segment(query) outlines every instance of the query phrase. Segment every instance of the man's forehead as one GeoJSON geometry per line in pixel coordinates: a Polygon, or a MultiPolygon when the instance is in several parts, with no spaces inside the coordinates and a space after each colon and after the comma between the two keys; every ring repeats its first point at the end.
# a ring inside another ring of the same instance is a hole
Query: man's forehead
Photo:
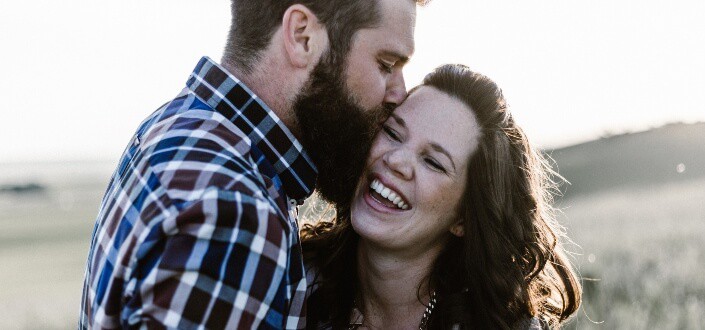
{"type": "Polygon", "coordinates": [[[375,43],[380,50],[402,58],[408,58],[413,54],[415,45],[414,40],[414,34],[415,16],[400,17],[401,13],[398,12],[394,13],[389,13],[382,15],[381,22],[371,29],[365,29],[359,34],[368,35],[362,38],[375,43]]]}
{"type": "Polygon", "coordinates": [[[353,37],[354,48],[361,48],[380,56],[396,57],[402,59],[409,59],[414,52],[415,46],[413,32],[407,33],[402,33],[401,31],[387,28],[383,26],[378,26],[371,28],[367,28],[358,30],[353,37]]]}
{"type": "Polygon", "coordinates": [[[377,38],[375,38],[377,42],[374,48],[376,48],[380,56],[385,56],[398,58],[400,60],[408,60],[413,54],[415,50],[415,44],[413,34],[387,33],[381,31],[377,31],[377,38]]]}

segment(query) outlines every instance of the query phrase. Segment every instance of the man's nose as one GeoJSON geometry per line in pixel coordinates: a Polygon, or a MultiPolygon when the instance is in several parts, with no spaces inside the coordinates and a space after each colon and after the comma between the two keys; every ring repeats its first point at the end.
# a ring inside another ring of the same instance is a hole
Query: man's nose
{"type": "Polygon", "coordinates": [[[388,167],[393,174],[398,177],[405,180],[409,180],[413,178],[414,172],[412,163],[413,159],[413,154],[409,151],[404,148],[395,148],[397,149],[390,150],[384,155],[383,160],[384,164],[388,167]]]}
{"type": "Polygon", "coordinates": [[[392,104],[397,106],[403,102],[407,95],[403,74],[401,70],[395,70],[390,78],[387,83],[385,97],[384,102],[387,104],[392,104]]]}

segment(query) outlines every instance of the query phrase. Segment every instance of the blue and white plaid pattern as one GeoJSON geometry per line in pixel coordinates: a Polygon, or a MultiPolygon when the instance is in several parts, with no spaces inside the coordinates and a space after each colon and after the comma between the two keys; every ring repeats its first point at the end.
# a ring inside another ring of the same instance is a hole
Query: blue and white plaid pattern
{"type": "Polygon", "coordinates": [[[306,284],[296,221],[289,216],[290,207],[312,193],[317,171],[300,144],[274,113],[245,86],[209,58],[204,57],[196,67],[185,88],[175,99],[160,108],[142,123],[124,153],[110,182],[94,227],[85,276],[79,328],[230,328],[292,329],[305,327],[305,298],[306,284]]]}

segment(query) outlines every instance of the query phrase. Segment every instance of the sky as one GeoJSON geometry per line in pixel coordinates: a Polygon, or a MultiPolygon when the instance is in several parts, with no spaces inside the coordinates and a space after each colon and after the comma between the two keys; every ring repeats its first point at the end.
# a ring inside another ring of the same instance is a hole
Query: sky
{"type": "MultiPolygon", "coordinates": [[[[537,146],[548,148],[565,146],[621,132],[643,130],[670,122],[705,122],[705,1],[557,0],[476,1],[472,0],[433,0],[417,12],[416,51],[405,71],[408,88],[415,86],[431,69],[446,63],[463,63],[495,80],[502,87],[517,120],[537,146]]],[[[27,0],[0,2],[0,148],[0,162],[87,160],[116,160],[141,121],[162,104],[178,94],[201,55],[220,60],[230,20],[229,0],[89,0],[27,0]]]]}

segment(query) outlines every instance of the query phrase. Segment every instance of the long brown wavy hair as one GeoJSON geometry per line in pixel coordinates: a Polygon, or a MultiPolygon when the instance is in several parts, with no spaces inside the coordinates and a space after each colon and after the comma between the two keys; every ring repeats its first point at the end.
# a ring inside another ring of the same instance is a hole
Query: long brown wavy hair
{"type": "MultiPolygon", "coordinates": [[[[468,166],[468,178],[458,213],[464,224],[464,236],[451,238],[437,259],[427,280],[438,296],[438,305],[429,322],[429,329],[449,329],[456,325],[461,329],[510,329],[520,321],[536,316],[553,327],[558,327],[579,309],[582,290],[577,277],[562,248],[567,241],[563,229],[555,220],[552,197],[557,190],[554,179],[557,175],[539,151],[532,147],[522,129],[517,126],[507,106],[501,90],[492,80],[461,65],[442,65],[424,78],[422,86],[430,86],[460,100],[473,111],[481,129],[478,149],[471,156],[468,166]]],[[[347,327],[358,284],[356,254],[358,235],[351,229],[349,205],[336,205],[337,216],[332,220],[303,225],[301,234],[305,261],[317,271],[314,283],[317,289],[309,300],[307,317],[310,327],[321,320],[331,322],[334,329],[347,327]]]]}

